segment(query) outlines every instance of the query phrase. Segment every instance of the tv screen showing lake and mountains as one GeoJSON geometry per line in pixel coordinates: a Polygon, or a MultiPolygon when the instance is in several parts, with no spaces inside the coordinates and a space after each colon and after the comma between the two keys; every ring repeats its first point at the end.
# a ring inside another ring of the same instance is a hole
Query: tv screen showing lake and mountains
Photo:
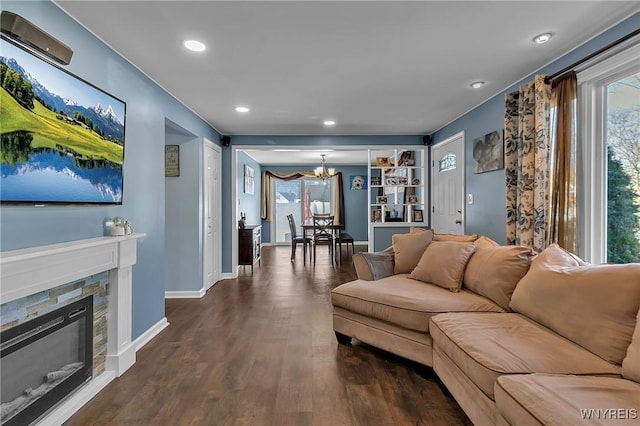
{"type": "Polygon", "coordinates": [[[107,93],[18,47],[4,38],[0,42],[0,202],[5,203],[54,203],[121,204],[123,193],[123,171],[125,127],[125,104],[107,93]]]}

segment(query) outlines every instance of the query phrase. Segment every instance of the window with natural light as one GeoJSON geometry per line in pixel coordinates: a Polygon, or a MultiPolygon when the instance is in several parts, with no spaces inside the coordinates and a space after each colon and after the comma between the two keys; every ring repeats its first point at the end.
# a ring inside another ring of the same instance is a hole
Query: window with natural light
{"type": "Polygon", "coordinates": [[[640,262],[640,97],[640,71],[605,85],[605,92],[607,168],[607,263],[623,263],[640,262]]]}
{"type": "Polygon", "coordinates": [[[274,179],[273,184],[275,189],[272,193],[274,198],[272,205],[274,206],[274,221],[275,225],[273,242],[278,243],[287,243],[291,241],[291,234],[286,215],[293,214],[295,222],[298,227],[306,220],[310,220],[314,214],[332,213],[332,203],[333,179],[302,178],[288,181],[274,179]]]}
{"type": "Polygon", "coordinates": [[[637,44],[598,64],[578,73],[580,114],[580,131],[578,148],[580,153],[579,168],[580,196],[579,224],[581,228],[580,251],[586,260],[595,263],[623,263],[640,262],[640,65],[637,60],[640,54],[640,45],[637,44]]]}

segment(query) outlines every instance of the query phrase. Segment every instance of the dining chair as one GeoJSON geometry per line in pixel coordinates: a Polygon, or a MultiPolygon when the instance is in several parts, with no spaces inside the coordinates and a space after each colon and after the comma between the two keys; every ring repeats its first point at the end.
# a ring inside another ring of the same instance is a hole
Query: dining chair
{"type": "Polygon", "coordinates": [[[334,216],[330,215],[314,215],[313,218],[313,261],[315,266],[316,260],[316,249],[317,245],[329,245],[329,253],[333,264],[334,244],[334,237],[333,233],[334,229],[334,216]]]}
{"type": "Polygon", "coordinates": [[[342,258],[342,244],[346,245],[347,251],[349,248],[349,244],[351,244],[351,256],[353,257],[355,251],[354,246],[354,238],[347,232],[339,230],[336,238],[335,239],[335,247],[338,252],[339,262],[341,262],[342,258]]]}
{"type": "MultiPolygon", "coordinates": [[[[311,243],[312,241],[310,237],[304,235],[298,236],[295,221],[293,214],[288,214],[287,219],[289,224],[291,236],[291,260],[293,261],[295,258],[297,246],[299,244],[304,244],[303,248],[305,253],[307,252],[307,244],[308,248],[309,256],[311,256],[311,243]]],[[[303,256],[303,263],[306,264],[306,256],[303,256]]]]}

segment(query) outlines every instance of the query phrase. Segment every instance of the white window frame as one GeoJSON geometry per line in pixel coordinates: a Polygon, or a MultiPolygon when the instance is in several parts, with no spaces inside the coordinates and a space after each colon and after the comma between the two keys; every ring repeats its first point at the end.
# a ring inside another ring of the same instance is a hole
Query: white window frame
{"type": "Polygon", "coordinates": [[[640,42],[578,73],[578,139],[577,151],[578,161],[577,174],[579,193],[578,215],[579,219],[579,255],[589,263],[605,263],[607,256],[607,170],[605,91],[605,86],[634,72],[640,70],[640,42]]]}

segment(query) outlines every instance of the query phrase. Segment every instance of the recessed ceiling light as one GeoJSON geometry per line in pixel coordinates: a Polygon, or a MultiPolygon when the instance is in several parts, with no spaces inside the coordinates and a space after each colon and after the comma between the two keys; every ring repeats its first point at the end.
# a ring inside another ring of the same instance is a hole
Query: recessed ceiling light
{"type": "Polygon", "coordinates": [[[477,89],[485,85],[485,82],[483,81],[475,81],[477,82],[472,82],[470,85],[471,88],[477,89]]]}
{"type": "Polygon", "coordinates": [[[326,126],[332,126],[336,124],[335,121],[331,120],[327,120],[322,123],[326,126]]]}
{"type": "Polygon", "coordinates": [[[553,34],[551,33],[542,33],[544,34],[540,34],[534,37],[533,40],[536,44],[543,44],[547,42],[552,38],[553,34]]]}
{"type": "Polygon", "coordinates": [[[243,113],[249,112],[249,107],[239,106],[234,109],[238,112],[243,113]]]}
{"type": "Polygon", "coordinates": [[[195,40],[187,40],[184,42],[184,46],[188,49],[195,52],[201,52],[205,50],[206,50],[206,45],[203,43],[199,41],[195,40]]]}

